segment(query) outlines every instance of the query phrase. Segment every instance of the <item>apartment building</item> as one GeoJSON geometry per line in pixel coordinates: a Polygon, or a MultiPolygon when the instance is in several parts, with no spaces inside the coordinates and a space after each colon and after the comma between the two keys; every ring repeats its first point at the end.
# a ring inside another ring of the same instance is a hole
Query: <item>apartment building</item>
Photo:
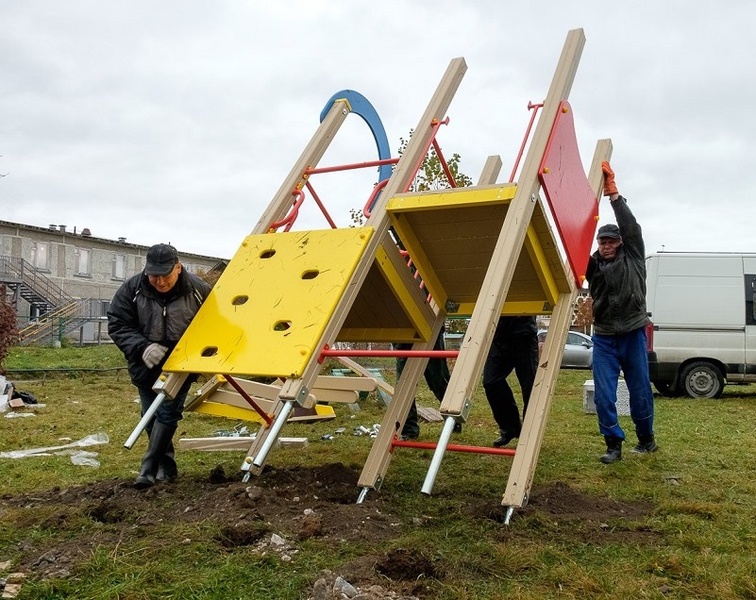
{"type": "MultiPolygon", "coordinates": [[[[111,299],[122,282],[143,269],[148,246],[130,243],[124,238],[113,240],[97,237],[87,228],[70,228],[65,225],[34,226],[0,220],[0,283],[5,285],[6,299],[16,307],[18,324],[26,343],[42,343],[59,342],[64,338],[87,343],[100,342],[106,335],[106,313],[111,299]]],[[[179,256],[184,268],[193,273],[222,272],[228,261],[221,258],[182,252],[179,247],[179,256]]]]}

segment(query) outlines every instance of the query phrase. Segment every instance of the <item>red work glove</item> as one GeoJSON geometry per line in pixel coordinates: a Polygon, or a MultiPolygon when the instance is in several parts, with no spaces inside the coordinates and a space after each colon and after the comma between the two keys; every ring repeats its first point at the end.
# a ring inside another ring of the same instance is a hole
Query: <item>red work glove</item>
{"type": "Polygon", "coordinates": [[[605,176],[604,183],[604,196],[610,196],[618,193],[617,187],[615,181],[615,175],[608,161],[602,161],[602,170],[605,176]]]}

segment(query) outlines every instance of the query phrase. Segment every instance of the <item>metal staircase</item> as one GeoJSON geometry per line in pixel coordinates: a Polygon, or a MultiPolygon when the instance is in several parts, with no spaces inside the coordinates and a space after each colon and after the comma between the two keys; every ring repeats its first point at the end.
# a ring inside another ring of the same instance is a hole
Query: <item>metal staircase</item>
{"type": "Polygon", "coordinates": [[[40,341],[49,334],[53,340],[79,326],[82,318],[83,309],[89,300],[74,299],[27,261],[18,257],[0,256],[0,282],[36,309],[41,317],[18,330],[21,345],[29,345],[40,341]]]}

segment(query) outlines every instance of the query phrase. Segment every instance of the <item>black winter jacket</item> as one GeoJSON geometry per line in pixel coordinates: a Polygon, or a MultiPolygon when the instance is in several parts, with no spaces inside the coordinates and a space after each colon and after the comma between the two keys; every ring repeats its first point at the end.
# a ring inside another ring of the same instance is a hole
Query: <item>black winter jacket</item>
{"type": "Polygon", "coordinates": [[[618,335],[631,332],[649,323],[646,304],[646,274],[645,251],[641,228],[628,206],[625,198],[621,196],[611,203],[623,242],[613,260],[607,261],[602,258],[597,251],[590,257],[586,275],[593,303],[594,333],[601,335],[618,335]]]}
{"type": "Polygon", "coordinates": [[[176,345],[211,289],[209,285],[198,277],[182,270],[175,286],[168,294],[161,294],[149,284],[147,276],[141,273],[124,282],[112,299],[108,313],[108,334],[127,359],[130,378],[136,387],[151,387],[161,374],[163,364],[168,358],[169,352],[160,364],[152,369],[147,368],[142,359],[142,354],[149,344],[156,342],[172,350],[176,345]]]}
{"type": "Polygon", "coordinates": [[[536,339],[537,335],[537,328],[535,316],[500,316],[494,333],[493,342],[505,348],[513,339],[522,337],[527,338],[536,339]]]}

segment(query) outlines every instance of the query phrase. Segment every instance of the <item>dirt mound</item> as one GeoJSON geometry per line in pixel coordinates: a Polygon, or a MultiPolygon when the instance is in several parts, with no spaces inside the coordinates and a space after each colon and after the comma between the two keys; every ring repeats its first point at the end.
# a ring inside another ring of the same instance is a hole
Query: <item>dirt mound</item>
{"type": "MultiPolygon", "coordinates": [[[[18,526],[50,528],[65,532],[57,546],[55,540],[25,540],[20,544],[21,562],[13,568],[39,578],[67,577],[78,563],[99,547],[117,546],[123,536],[150,538],[155,524],[212,522],[218,528],[213,540],[223,550],[246,547],[262,552],[277,553],[285,562],[297,553],[297,543],[315,537],[335,543],[369,540],[376,553],[367,554],[340,567],[337,573],[326,573],[313,585],[311,597],[325,600],[338,597],[340,585],[354,586],[366,598],[400,598],[423,597],[425,580],[444,580],[443,566],[421,552],[392,548],[392,540],[397,539],[406,523],[393,514],[379,492],[372,492],[368,502],[356,504],[359,491],[357,484],[360,467],[335,463],[316,468],[265,469],[261,475],[244,484],[236,472],[229,477],[219,465],[202,478],[182,476],[172,485],[158,485],[147,490],[134,490],[131,480],[108,480],[66,489],[59,488],[17,496],[0,496],[0,521],[11,510],[18,526]],[[83,519],[108,525],[100,533],[81,535],[83,519]]],[[[649,512],[651,506],[641,503],[624,503],[587,496],[562,483],[533,488],[529,505],[515,512],[514,521],[527,518],[528,528],[502,527],[501,539],[532,535],[534,527],[539,535],[556,535],[560,528],[553,523],[572,523],[570,535],[605,544],[615,536],[651,536],[651,532],[637,531],[622,524],[649,512]]],[[[505,510],[490,500],[467,505],[470,516],[504,522],[505,510]]]]}

